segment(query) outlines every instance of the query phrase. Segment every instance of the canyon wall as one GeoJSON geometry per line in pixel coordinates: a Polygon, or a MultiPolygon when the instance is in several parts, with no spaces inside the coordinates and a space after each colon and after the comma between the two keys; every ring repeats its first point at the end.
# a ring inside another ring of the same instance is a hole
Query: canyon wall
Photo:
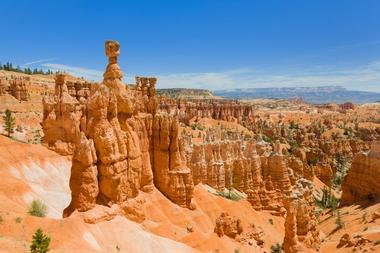
{"type": "Polygon", "coordinates": [[[178,117],[179,121],[188,124],[191,119],[195,117],[204,118],[210,118],[218,120],[229,121],[235,121],[240,123],[252,121],[254,113],[251,105],[242,103],[237,101],[213,100],[179,100],[162,97],[161,96],[159,110],[169,113],[170,115],[174,115],[178,117]]]}
{"type": "Polygon", "coordinates": [[[342,190],[341,205],[350,205],[358,202],[365,201],[380,201],[380,142],[374,142],[371,147],[370,151],[366,152],[361,152],[355,155],[352,164],[352,166],[348,173],[344,179],[342,185],[342,190]]]}
{"type": "Polygon", "coordinates": [[[18,76],[11,76],[11,78],[7,79],[6,77],[0,76],[0,95],[3,95],[8,94],[20,101],[28,101],[29,99],[29,94],[27,88],[28,85],[29,87],[29,79],[27,78],[22,77],[18,76]]]}
{"type": "Polygon", "coordinates": [[[240,134],[235,134],[230,130],[222,129],[219,127],[205,131],[203,141],[194,142],[188,132],[184,132],[182,137],[185,141],[185,146],[187,151],[187,163],[191,170],[195,184],[201,183],[206,184],[220,191],[234,188],[247,194],[247,199],[256,210],[272,210],[274,213],[283,215],[284,211],[282,203],[282,199],[290,193],[292,185],[295,181],[295,176],[289,167],[287,159],[283,154],[282,145],[277,141],[273,146],[263,141],[258,142],[250,138],[246,139],[240,134]],[[226,132],[230,132],[227,134],[221,134],[226,132]]]}

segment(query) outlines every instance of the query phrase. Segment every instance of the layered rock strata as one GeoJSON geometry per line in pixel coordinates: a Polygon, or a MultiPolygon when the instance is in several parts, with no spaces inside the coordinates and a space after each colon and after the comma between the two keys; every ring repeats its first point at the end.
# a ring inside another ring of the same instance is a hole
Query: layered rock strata
{"type": "Polygon", "coordinates": [[[159,110],[177,116],[181,122],[188,124],[190,120],[195,117],[204,118],[210,118],[218,120],[229,121],[236,121],[240,123],[253,121],[254,114],[253,107],[250,105],[235,101],[228,101],[212,100],[208,101],[200,100],[178,100],[165,98],[161,98],[159,110]]]}
{"type": "Polygon", "coordinates": [[[45,134],[44,143],[50,148],[63,155],[72,155],[73,161],[70,182],[70,187],[72,191],[72,200],[70,206],[66,208],[64,215],[68,217],[74,210],[83,211],[91,210],[96,204],[111,206],[118,204],[124,212],[130,212],[131,207],[142,208],[141,204],[134,204],[130,200],[137,197],[140,191],[153,191],[154,184],[165,196],[180,206],[193,208],[192,201],[193,184],[192,176],[186,162],[180,143],[178,132],[179,127],[178,120],[164,113],[156,114],[156,100],[154,91],[155,79],[150,80],[149,93],[145,93],[143,89],[136,88],[130,89],[122,83],[121,79],[123,75],[117,63],[117,58],[119,54],[119,43],[109,40],[106,44],[106,53],[109,58],[109,63],[105,72],[103,82],[98,85],[68,85],[63,74],[57,74],[55,92],[54,96],[46,96],[43,101],[44,109],[43,129],[45,134]]]}
{"type": "Polygon", "coordinates": [[[230,216],[228,213],[224,212],[216,219],[216,225],[214,231],[219,237],[223,237],[225,235],[231,238],[234,238],[239,235],[243,232],[243,228],[242,223],[238,218],[230,216]]]}
{"type": "Polygon", "coordinates": [[[42,101],[43,105],[43,120],[42,125],[44,132],[44,136],[43,143],[51,149],[63,155],[73,155],[76,140],[80,137],[81,126],[85,130],[85,117],[86,106],[82,103],[85,101],[80,102],[69,94],[65,81],[65,75],[57,74],[55,80],[55,91],[53,96],[44,96],[42,101]]]}
{"type": "Polygon", "coordinates": [[[361,152],[355,155],[353,159],[352,166],[348,173],[345,177],[342,184],[342,190],[341,205],[348,205],[352,204],[356,202],[365,201],[380,201],[380,142],[374,142],[371,147],[370,151],[366,152],[361,152]]]}
{"type": "Polygon", "coordinates": [[[217,139],[210,142],[206,141],[202,143],[193,144],[189,149],[188,160],[188,164],[191,169],[195,184],[202,183],[207,184],[218,190],[230,189],[234,188],[247,194],[247,199],[256,210],[260,210],[265,209],[283,213],[282,206],[282,198],[290,193],[292,184],[292,170],[288,167],[286,158],[281,152],[280,144],[276,143],[274,152],[268,151],[271,149],[269,144],[258,143],[254,140],[228,139],[221,140],[217,139]],[[258,148],[262,154],[257,153],[258,148]]]}
{"type": "Polygon", "coordinates": [[[156,114],[153,123],[153,152],[154,180],[156,187],[174,202],[187,207],[194,208],[191,204],[191,200],[194,186],[191,171],[186,165],[186,160],[184,152],[181,148],[182,146],[179,139],[179,127],[178,120],[166,114],[156,114]]]}
{"type": "Polygon", "coordinates": [[[283,246],[286,253],[304,252],[303,247],[318,250],[320,245],[319,234],[317,230],[317,221],[316,223],[314,200],[312,194],[313,184],[309,181],[304,179],[298,181],[292,192],[288,198],[284,199],[284,205],[286,209],[285,230],[284,242],[283,246]]]}

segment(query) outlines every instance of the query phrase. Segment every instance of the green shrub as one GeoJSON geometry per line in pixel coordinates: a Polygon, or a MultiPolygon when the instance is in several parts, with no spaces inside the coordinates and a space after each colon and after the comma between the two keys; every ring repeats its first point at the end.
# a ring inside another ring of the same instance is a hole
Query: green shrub
{"type": "Polygon", "coordinates": [[[216,195],[219,196],[226,198],[230,200],[237,201],[241,200],[241,197],[233,192],[229,191],[228,193],[221,191],[217,191],[216,195]]]}
{"type": "Polygon", "coordinates": [[[376,240],[374,243],[374,245],[380,245],[380,240],[376,240]]]}
{"type": "Polygon", "coordinates": [[[336,224],[338,229],[343,228],[344,224],[344,223],[341,218],[340,212],[338,209],[337,213],[337,217],[335,223],[336,224]]]}
{"type": "Polygon", "coordinates": [[[40,217],[45,217],[47,213],[47,207],[42,201],[38,200],[33,200],[29,209],[29,211],[28,213],[33,216],[40,217]]]}
{"type": "Polygon", "coordinates": [[[339,190],[342,184],[344,178],[351,166],[351,158],[344,156],[340,154],[337,154],[335,158],[336,166],[336,172],[333,178],[333,188],[337,189],[339,190]]]}
{"type": "Polygon", "coordinates": [[[272,138],[265,135],[262,136],[262,137],[265,142],[272,143],[273,139],[272,141],[272,138]]]}
{"type": "Polygon", "coordinates": [[[278,243],[277,243],[271,246],[271,252],[274,253],[281,253],[283,250],[283,246],[278,243]]]}
{"type": "Polygon", "coordinates": [[[333,184],[335,188],[336,188],[340,187],[343,181],[342,175],[337,173],[334,175],[333,182],[333,184]]]}
{"type": "Polygon", "coordinates": [[[3,117],[4,126],[3,127],[6,132],[7,132],[7,135],[9,138],[14,131],[15,126],[16,122],[15,123],[15,118],[12,114],[12,112],[8,109],[6,109],[6,110],[3,117]]]}
{"type": "Polygon", "coordinates": [[[367,212],[365,211],[362,216],[362,222],[365,223],[367,222],[367,212]]]}
{"type": "Polygon", "coordinates": [[[313,157],[308,160],[308,164],[309,166],[314,165],[315,166],[319,161],[319,157],[313,157]]]}
{"type": "Polygon", "coordinates": [[[48,236],[43,234],[43,232],[39,227],[33,236],[32,244],[30,246],[31,253],[45,253],[49,251],[49,245],[51,240],[48,236]]]}
{"type": "Polygon", "coordinates": [[[194,123],[193,124],[192,122],[191,127],[193,130],[198,130],[203,131],[205,128],[202,126],[198,124],[194,123]]]}
{"type": "Polygon", "coordinates": [[[295,149],[296,150],[298,147],[299,149],[299,144],[294,140],[289,140],[288,142],[290,146],[289,150],[287,150],[291,153],[293,153],[295,149]]]}
{"type": "Polygon", "coordinates": [[[15,220],[16,223],[21,223],[22,222],[22,218],[21,217],[17,217],[15,220]]]}
{"type": "Polygon", "coordinates": [[[332,208],[334,211],[339,205],[339,199],[335,197],[330,188],[328,190],[325,186],[322,190],[322,198],[321,200],[315,199],[315,201],[316,205],[323,209],[328,208],[332,208]]]}
{"type": "Polygon", "coordinates": [[[271,219],[268,220],[269,224],[273,225],[274,224],[273,219],[269,218],[271,219]]]}

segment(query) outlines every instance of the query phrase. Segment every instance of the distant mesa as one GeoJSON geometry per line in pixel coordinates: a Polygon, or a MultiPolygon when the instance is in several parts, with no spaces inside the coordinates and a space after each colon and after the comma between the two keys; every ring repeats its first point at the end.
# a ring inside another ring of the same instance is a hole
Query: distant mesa
{"type": "Polygon", "coordinates": [[[357,104],[376,102],[380,100],[380,93],[372,92],[347,90],[346,88],[339,86],[318,86],[316,87],[290,87],[268,88],[243,88],[223,90],[218,90],[214,91],[214,95],[230,99],[291,99],[296,97],[300,98],[309,103],[321,104],[324,103],[344,103],[348,101],[357,104]]]}
{"type": "Polygon", "coordinates": [[[167,89],[157,89],[157,95],[163,95],[170,98],[185,99],[216,99],[216,98],[212,92],[212,91],[205,89],[199,89],[179,88],[169,88],[167,89]]]}

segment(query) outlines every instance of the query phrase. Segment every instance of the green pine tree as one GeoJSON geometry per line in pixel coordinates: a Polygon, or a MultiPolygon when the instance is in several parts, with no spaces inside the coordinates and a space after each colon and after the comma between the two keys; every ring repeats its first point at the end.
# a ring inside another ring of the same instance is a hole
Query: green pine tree
{"type": "Polygon", "coordinates": [[[338,209],[337,214],[337,215],[335,223],[339,229],[343,227],[344,225],[344,223],[341,217],[340,211],[338,209]]]}
{"type": "Polygon", "coordinates": [[[46,235],[44,235],[42,230],[39,227],[33,236],[33,238],[32,243],[30,247],[31,253],[45,253],[49,251],[49,246],[51,239],[51,238],[46,235]]]}
{"type": "Polygon", "coordinates": [[[4,129],[7,133],[7,135],[9,138],[14,131],[15,125],[15,119],[12,114],[12,112],[8,109],[6,109],[5,114],[3,117],[4,125],[4,129]]]}

